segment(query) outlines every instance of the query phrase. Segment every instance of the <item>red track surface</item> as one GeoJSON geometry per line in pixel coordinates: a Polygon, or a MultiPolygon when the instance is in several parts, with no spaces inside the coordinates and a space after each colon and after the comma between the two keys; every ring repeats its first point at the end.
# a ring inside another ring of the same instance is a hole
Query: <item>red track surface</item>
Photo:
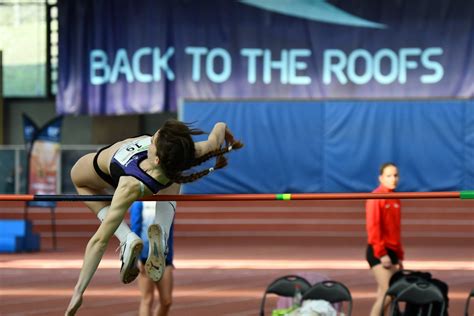
{"type": "MultiPolygon", "coordinates": [[[[327,202],[320,204],[305,202],[289,202],[283,208],[281,203],[263,203],[254,202],[243,205],[226,203],[210,204],[179,204],[176,227],[175,256],[175,286],[172,316],[191,315],[257,315],[260,301],[265,288],[274,278],[291,273],[306,273],[321,274],[347,284],[354,298],[354,316],[367,316],[374,298],[375,282],[364,260],[365,245],[362,203],[348,202],[327,202]]],[[[36,254],[0,254],[0,315],[62,315],[67,304],[79,272],[86,238],[68,237],[77,234],[89,234],[96,226],[94,219],[82,206],[75,204],[62,204],[58,210],[59,251],[52,251],[50,237],[42,239],[43,251],[36,254]],[[76,221],[76,225],[68,225],[69,221],[76,221]]],[[[468,292],[474,285],[474,202],[436,201],[413,202],[407,201],[404,205],[404,239],[406,250],[406,268],[427,270],[449,285],[450,316],[461,315],[468,292]]],[[[118,242],[114,240],[110,245],[104,261],[85,294],[85,300],[78,315],[137,315],[139,296],[136,283],[124,285],[119,282],[118,257],[114,250],[118,242]]],[[[30,214],[37,230],[49,236],[49,211],[32,209],[30,214]]],[[[0,207],[0,218],[21,218],[21,205],[3,203],[0,207]]],[[[268,311],[276,300],[270,299],[267,306],[268,311]]]]}

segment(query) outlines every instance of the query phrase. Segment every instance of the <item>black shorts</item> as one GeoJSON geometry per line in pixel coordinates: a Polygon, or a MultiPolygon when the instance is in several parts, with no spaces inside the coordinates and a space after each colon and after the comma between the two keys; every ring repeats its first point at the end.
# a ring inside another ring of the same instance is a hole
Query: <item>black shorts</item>
{"type": "MultiPolygon", "coordinates": [[[[366,256],[367,261],[369,264],[371,268],[381,263],[380,259],[375,257],[372,245],[369,244],[367,247],[366,256]]],[[[396,253],[392,250],[388,248],[385,248],[387,252],[387,254],[390,258],[393,265],[400,263],[396,253]]]]}
{"type": "Polygon", "coordinates": [[[112,177],[101,170],[98,164],[98,158],[100,153],[104,150],[110,147],[111,145],[104,147],[99,150],[98,150],[93,159],[93,165],[94,169],[97,174],[102,179],[106,182],[110,184],[112,187],[116,188],[118,184],[112,178],[112,177]]]}

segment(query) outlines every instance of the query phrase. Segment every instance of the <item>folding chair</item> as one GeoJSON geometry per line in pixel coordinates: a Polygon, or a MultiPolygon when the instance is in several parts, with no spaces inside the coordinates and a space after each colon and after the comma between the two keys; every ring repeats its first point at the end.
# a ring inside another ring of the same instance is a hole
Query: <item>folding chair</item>
{"type": "Polygon", "coordinates": [[[337,281],[330,280],[317,283],[308,290],[303,294],[303,301],[312,299],[315,300],[319,299],[334,303],[348,301],[347,315],[350,316],[352,311],[352,297],[350,292],[348,288],[342,283],[337,281]]]}
{"type": "MultiPolygon", "coordinates": [[[[396,273],[390,280],[390,286],[384,295],[381,308],[380,315],[383,316],[384,312],[385,301],[388,296],[390,296],[393,298],[397,297],[400,293],[416,282],[426,281],[425,277],[422,272],[417,271],[405,270],[401,270],[396,273]]],[[[399,310],[397,305],[393,311],[393,315],[399,315],[399,310]]]]}
{"type": "Polygon", "coordinates": [[[279,296],[292,297],[294,296],[296,287],[299,286],[303,295],[312,285],[305,279],[301,277],[294,275],[287,275],[276,279],[269,284],[265,291],[261,302],[260,311],[260,316],[264,316],[264,311],[266,299],[267,294],[274,294],[279,296]]]}
{"type": "Polygon", "coordinates": [[[466,302],[464,315],[466,316],[470,316],[468,315],[469,313],[469,306],[471,298],[474,297],[474,288],[472,288],[466,302]]]}
{"type": "Polygon", "coordinates": [[[407,302],[405,303],[418,306],[420,310],[425,306],[429,305],[428,315],[432,315],[433,303],[441,303],[440,316],[444,315],[445,307],[445,300],[443,295],[440,289],[433,284],[428,281],[418,281],[413,283],[396,295],[391,304],[390,313],[389,315],[399,315],[395,313],[399,302],[407,302]]]}

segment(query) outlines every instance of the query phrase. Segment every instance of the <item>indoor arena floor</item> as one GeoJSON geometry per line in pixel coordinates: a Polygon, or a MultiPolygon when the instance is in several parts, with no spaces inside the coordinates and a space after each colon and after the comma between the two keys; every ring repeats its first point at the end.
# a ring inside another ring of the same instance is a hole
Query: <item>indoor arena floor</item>
{"type": "MultiPolygon", "coordinates": [[[[350,288],[354,301],[353,316],[367,316],[374,298],[375,288],[374,280],[363,258],[364,246],[357,242],[352,244],[346,242],[323,246],[314,244],[311,239],[260,238],[256,241],[248,237],[230,238],[191,238],[181,237],[175,239],[175,278],[174,299],[171,316],[200,315],[258,315],[259,306],[265,287],[275,278],[286,274],[301,273],[321,275],[343,282],[350,288]]],[[[63,315],[79,273],[86,239],[68,240],[59,240],[58,251],[48,250],[37,253],[0,255],[0,315],[63,315]]],[[[461,315],[469,291],[474,285],[474,245],[464,245],[457,247],[438,245],[414,245],[406,248],[406,268],[429,270],[434,276],[449,283],[450,315],[461,315]]],[[[126,285],[120,284],[118,255],[114,252],[115,244],[112,244],[85,294],[83,305],[77,315],[122,315],[137,315],[139,296],[136,282],[126,285]]],[[[275,299],[269,299],[267,306],[268,311],[275,303],[275,299]]]]}

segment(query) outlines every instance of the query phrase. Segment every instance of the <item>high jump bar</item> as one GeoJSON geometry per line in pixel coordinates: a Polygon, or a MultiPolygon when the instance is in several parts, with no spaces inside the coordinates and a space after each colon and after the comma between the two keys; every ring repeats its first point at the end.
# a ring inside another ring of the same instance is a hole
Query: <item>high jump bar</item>
{"type": "MultiPolygon", "coordinates": [[[[286,201],[293,200],[356,200],[379,199],[445,199],[449,198],[474,199],[474,190],[467,190],[455,192],[454,191],[436,192],[403,192],[381,193],[299,193],[269,194],[199,194],[177,195],[155,195],[146,197],[139,199],[142,201],[267,201],[282,200],[286,201]]],[[[0,194],[0,202],[5,201],[112,201],[113,195],[74,195],[70,194],[62,195],[41,195],[19,194],[0,194]]]]}

